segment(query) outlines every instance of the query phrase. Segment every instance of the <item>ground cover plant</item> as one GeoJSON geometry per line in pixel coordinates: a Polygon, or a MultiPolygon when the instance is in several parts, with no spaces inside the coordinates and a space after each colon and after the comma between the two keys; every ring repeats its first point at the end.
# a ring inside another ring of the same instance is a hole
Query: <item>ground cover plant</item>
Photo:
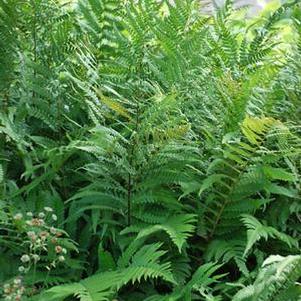
{"type": "Polygon", "coordinates": [[[280,5],[275,1],[258,16],[250,18],[246,8],[235,9],[231,0],[210,16],[202,14],[202,1],[193,0],[155,1],[80,0],[76,1],[42,0],[0,0],[0,7],[0,233],[0,300],[65,301],[145,301],[281,301],[301,300],[301,257],[299,248],[301,212],[300,194],[301,176],[301,9],[299,1],[288,1],[280,5]]]}

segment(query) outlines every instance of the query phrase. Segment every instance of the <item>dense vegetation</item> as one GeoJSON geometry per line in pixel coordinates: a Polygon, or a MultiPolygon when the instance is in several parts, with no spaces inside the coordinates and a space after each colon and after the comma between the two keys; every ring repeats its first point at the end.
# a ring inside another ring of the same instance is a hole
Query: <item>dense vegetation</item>
{"type": "Polygon", "coordinates": [[[202,15],[199,1],[188,0],[162,1],[80,0],[65,4],[57,0],[0,0],[0,194],[0,276],[2,300],[62,301],[66,300],[97,301],[109,300],[130,301],[186,301],[195,300],[218,301],[300,301],[301,258],[299,249],[301,212],[300,194],[301,176],[301,11],[299,1],[292,1],[266,10],[256,19],[245,18],[247,9],[234,10],[230,1],[212,17],[202,15]]]}

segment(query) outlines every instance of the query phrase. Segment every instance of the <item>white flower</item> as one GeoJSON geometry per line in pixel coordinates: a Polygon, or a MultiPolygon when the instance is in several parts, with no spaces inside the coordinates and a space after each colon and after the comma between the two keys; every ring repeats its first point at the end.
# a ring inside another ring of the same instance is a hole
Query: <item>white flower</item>
{"type": "Polygon", "coordinates": [[[25,267],[24,266],[20,266],[18,269],[18,271],[22,273],[25,272],[25,267]]]}
{"type": "Polygon", "coordinates": [[[4,290],[5,289],[9,289],[10,288],[10,284],[7,283],[3,285],[4,290]]]}
{"type": "Polygon", "coordinates": [[[45,231],[43,231],[39,233],[39,235],[44,242],[49,235],[49,232],[45,231]]]}
{"type": "Polygon", "coordinates": [[[65,257],[61,255],[61,256],[58,257],[58,260],[61,262],[65,261],[65,257]]]}
{"type": "Polygon", "coordinates": [[[18,284],[17,285],[21,284],[21,279],[19,278],[15,278],[14,280],[14,284],[18,284]]]}
{"type": "Polygon", "coordinates": [[[23,218],[23,214],[22,213],[19,213],[15,214],[13,218],[16,220],[21,220],[23,218]]]}
{"type": "Polygon", "coordinates": [[[56,229],[53,227],[51,227],[50,230],[51,234],[56,234],[56,229]]]}
{"type": "Polygon", "coordinates": [[[63,254],[67,254],[67,250],[64,248],[63,247],[62,252],[63,254]]]}
{"type": "Polygon", "coordinates": [[[35,241],[37,237],[37,236],[34,231],[28,231],[27,234],[29,238],[33,241],[35,241]]]}
{"type": "Polygon", "coordinates": [[[23,263],[29,262],[30,261],[30,257],[26,254],[24,255],[22,255],[21,260],[23,263]]]}
{"type": "Polygon", "coordinates": [[[45,216],[46,215],[42,212],[41,212],[38,214],[39,218],[44,218],[45,216]]]}
{"type": "Polygon", "coordinates": [[[55,221],[57,221],[57,215],[53,214],[52,215],[52,219],[55,221]]]}
{"type": "Polygon", "coordinates": [[[33,254],[32,257],[35,262],[36,262],[40,260],[40,256],[36,254],[33,254]]]}
{"type": "Polygon", "coordinates": [[[29,217],[33,217],[33,213],[32,212],[28,212],[25,214],[29,217]]]}
{"type": "Polygon", "coordinates": [[[25,289],[25,288],[26,287],[22,286],[18,289],[17,293],[21,295],[24,293],[25,289]]]}
{"type": "Polygon", "coordinates": [[[50,207],[44,207],[44,210],[47,212],[53,212],[53,209],[50,207]]]}
{"type": "Polygon", "coordinates": [[[64,250],[63,249],[62,247],[58,245],[58,246],[55,247],[55,251],[56,253],[60,253],[64,250]]]}

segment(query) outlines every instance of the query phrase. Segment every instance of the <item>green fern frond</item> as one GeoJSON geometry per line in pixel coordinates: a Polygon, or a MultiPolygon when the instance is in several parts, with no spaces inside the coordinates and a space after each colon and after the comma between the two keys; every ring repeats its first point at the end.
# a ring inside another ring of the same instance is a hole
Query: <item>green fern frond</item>
{"type": "Polygon", "coordinates": [[[205,254],[205,258],[209,261],[214,260],[220,262],[226,263],[234,260],[239,269],[243,274],[247,276],[249,275],[249,271],[246,264],[247,262],[244,256],[245,246],[245,241],[241,239],[242,240],[238,240],[231,239],[227,240],[215,240],[210,243],[205,254]]]}
{"type": "Polygon", "coordinates": [[[157,244],[147,245],[144,246],[133,255],[127,267],[118,269],[116,271],[100,273],[85,279],[78,283],[54,287],[46,291],[41,297],[50,300],[61,300],[69,296],[76,296],[82,301],[104,301],[111,297],[123,286],[130,282],[135,283],[144,280],[161,278],[168,282],[176,284],[172,275],[170,263],[160,263],[159,260],[166,252],[158,249],[162,246],[158,243],[157,244]]]}
{"type": "Polygon", "coordinates": [[[298,242],[290,236],[280,232],[274,228],[273,227],[265,226],[258,221],[255,217],[248,215],[242,215],[242,220],[244,224],[247,228],[247,244],[244,252],[244,256],[248,253],[256,242],[262,238],[266,240],[270,237],[272,238],[276,238],[284,242],[290,247],[298,247],[298,242]]]}
{"type": "Polygon", "coordinates": [[[286,300],[295,301],[299,300],[301,293],[300,285],[296,282],[301,274],[301,256],[289,256],[285,257],[279,256],[271,256],[266,259],[261,268],[253,285],[248,286],[239,291],[233,298],[233,301],[282,301],[286,300]]]}
{"type": "MultiPolygon", "coordinates": [[[[210,262],[198,267],[198,268],[187,283],[186,285],[175,288],[171,294],[165,295],[155,295],[150,297],[145,300],[148,301],[167,301],[171,300],[175,301],[180,300],[192,300],[192,296],[198,295],[198,297],[205,298],[209,297],[211,294],[210,284],[211,285],[214,283],[218,282],[218,280],[224,276],[219,274],[215,275],[215,272],[222,266],[215,263],[210,262]]],[[[220,299],[212,299],[216,301],[220,299]]]]}
{"type": "Polygon", "coordinates": [[[177,247],[180,253],[181,253],[183,246],[187,240],[192,234],[194,230],[195,226],[193,224],[196,220],[196,215],[186,214],[184,215],[179,215],[173,216],[169,218],[162,224],[155,225],[148,228],[146,228],[139,232],[137,239],[148,236],[158,231],[165,231],[170,237],[173,242],[177,247]]]}

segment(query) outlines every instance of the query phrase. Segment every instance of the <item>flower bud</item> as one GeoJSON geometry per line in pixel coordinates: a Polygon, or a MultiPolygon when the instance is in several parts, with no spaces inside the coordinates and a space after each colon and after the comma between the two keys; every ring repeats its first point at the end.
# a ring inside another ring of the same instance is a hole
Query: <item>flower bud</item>
{"type": "Polygon", "coordinates": [[[63,249],[62,248],[61,246],[56,246],[55,249],[56,253],[61,253],[63,249]]]}
{"type": "Polygon", "coordinates": [[[38,215],[39,218],[43,219],[45,216],[46,215],[42,212],[41,211],[38,215]]]}
{"type": "Polygon", "coordinates": [[[27,233],[28,237],[31,237],[35,235],[35,232],[33,231],[28,231],[27,233]]]}
{"type": "Polygon", "coordinates": [[[50,207],[44,207],[44,210],[47,212],[53,212],[53,209],[50,207]]]}
{"type": "Polygon", "coordinates": [[[57,230],[53,227],[50,228],[50,233],[52,234],[56,234],[57,231],[55,231],[57,230]]]}
{"type": "Polygon", "coordinates": [[[15,219],[13,220],[21,220],[23,218],[23,214],[22,213],[18,213],[16,214],[15,214],[13,218],[15,219]]]}
{"type": "Polygon", "coordinates": [[[23,263],[29,262],[30,261],[30,257],[26,254],[24,255],[22,255],[21,260],[23,263]]]}
{"type": "Polygon", "coordinates": [[[45,240],[49,235],[50,234],[46,231],[41,231],[43,232],[39,232],[41,233],[39,234],[42,240],[45,240]]]}
{"type": "Polygon", "coordinates": [[[9,284],[8,286],[4,286],[4,293],[6,294],[10,294],[11,293],[11,289],[9,284]]]}
{"type": "Polygon", "coordinates": [[[22,273],[25,272],[25,267],[24,266],[20,266],[18,269],[18,271],[22,273]]]}
{"type": "Polygon", "coordinates": [[[14,280],[14,284],[18,284],[17,285],[21,284],[21,282],[22,282],[20,278],[15,278],[14,280]]]}
{"type": "Polygon", "coordinates": [[[40,260],[40,256],[36,254],[33,254],[32,257],[35,262],[38,262],[40,260]]]}
{"type": "Polygon", "coordinates": [[[10,288],[10,284],[7,283],[3,285],[4,290],[5,289],[9,289],[10,288]]]}
{"type": "Polygon", "coordinates": [[[61,256],[58,257],[58,260],[61,262],[65,261],[65,257],[61,255],[61,256]]]}
{"type": "Polygon", "coordinates": [[[28,237],[33,241],[35,241],[37,237],[34,231],[30,231],[28,232],[27,233],[28,237]]]}
{"type": "Polygon", "coordinates": [[[41,226],[41,219],[35,218],[34,217],[31,221],[31,225],[34,226],[41,226]]]}

